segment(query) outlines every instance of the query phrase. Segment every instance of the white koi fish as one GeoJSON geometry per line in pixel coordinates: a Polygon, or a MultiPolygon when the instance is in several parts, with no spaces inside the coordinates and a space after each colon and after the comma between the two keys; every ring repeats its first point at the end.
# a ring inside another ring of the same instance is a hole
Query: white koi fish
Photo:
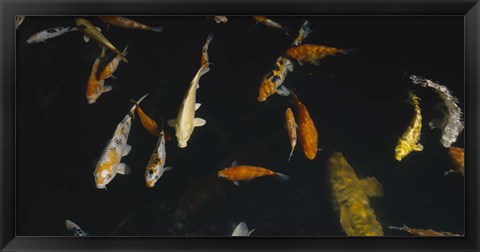
{"type": "Polygon", "coordinates": [[[101,156],[100,159],[97,163],[95,170],[93,174],[95,179],[96,187],[99,189],[106,189],[106,185],[115,177],[117,173],[124,175],[129,174],[131,170],[125,163],[120,163],[121,158],[129,154],[131,150],[131,146],[127,144],[132,119],[134,116],[134,112],[136,107],[148,94],[140,99],[131,109],[130,111],[117,126],[117,127],[112,138],[108,143],[101,156]]]}
{"type": "Polygon", "coordinates": [[[247,226],[245,222],[242,222],[238,224],[234,230],[231,236],[250,236],[250,234],[256,229],[253,229],[249,231],[247,226]]]}
{"type": "Polygon", "coordinates": [[[66,220],[65,222],[67,230],[74,236],[85,237],[85,236],[89,236],[89,234],[81,229],[78,225],[73,222],[69,220],[66,220]]]}
{"type": "Polygon", "coordinates": [[[204,64],[197,72],[189,87],[181,105],[176,119],[168,120],[168,125],[175,128],[178,143],[178,147],[183,148],[187,147],[187,142],[192,134],[195,127],[200,127],[206,124],[206,120],[199,118],[195,118],[195,112],[201,105],[200,103],[196,103],[196,91],[199,87],[199,81],[201,77],[210,70],[209,64],[204,64]]]}
{"type": "Polygon", "coordinates": [[[151,188],[155,186],[155,184],[160,178],[163,174],[163,173],[172,169],[172,167],[164,167],[166,161],[166,157],[165,140],[164,131],[162,130],[159,137],[157,144],[151,156],[145,172],[146,186],[151,188]]]}
{"type": "Polygon", "coordinates": [[[44,42],[49,39],[57,37],[64,34],[68,32],[76,31],[79,29],[75,27],[53,27],[55,28],[50,28],[39,32],[34,34],[27,39],[27,43],[31,44],[36,43],[44,42]]]}

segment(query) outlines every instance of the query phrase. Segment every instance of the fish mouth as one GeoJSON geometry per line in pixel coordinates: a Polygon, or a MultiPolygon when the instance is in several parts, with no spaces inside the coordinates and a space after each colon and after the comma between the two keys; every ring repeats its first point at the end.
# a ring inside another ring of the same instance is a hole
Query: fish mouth
{"type": "Polygon", "coordinates": [[[155,183],[150,181],[147,181],[146,184],[147,187],[150,188],[154,187],[155,185],[155,183]]]}
{"type": "Polygon", "coordinates": [[[106,189],[105,185],[97,184],[96,183],[96,188],[99,189],[106,189]]]}
{"type": "Polygon", "coordinates": [[[96,102],[96,99],[90,98],[87,99],[88,104],[92,104],[96,102]]]}
{"type": "Polygon", "coordinates": [[[185,148],[187,145],[187,143],[183,142],[179,142],[178,145],[178,147],[183,148],[185,148]]]}

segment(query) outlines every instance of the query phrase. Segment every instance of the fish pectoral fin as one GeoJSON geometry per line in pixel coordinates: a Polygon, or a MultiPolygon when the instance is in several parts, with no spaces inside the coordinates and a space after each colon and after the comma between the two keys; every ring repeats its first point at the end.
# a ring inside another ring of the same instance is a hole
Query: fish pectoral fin
{"type": "Polygon", "coordinates": [[[124,163],[120,163],[116,168],[116,172],[119,174],[124,175],[130,174],[131,172],[131,170],[129,166],[124,163]]]}
{"type": "Polygon", "coordinates": [[[101,28],[97,27],[95,27],[100,33],[102,31],[101,28]]]}
{"type": "Polygon", "coordinates": [[[276,89],[276,93],[282,96],[289,96],[291,93],[289,89],[282,85],[283,86],[281,86],[276,89]]]}
{"type": "Polygon", "coordinates": [[[234,160],[231,165],[232,167],[240,165],[239,164],[237,160],[236,160],[234,160]]]}
{"type": "Polygon", "coordinates": [[[162,168],[164,169],[164,173],[165,172],[172,170],[173,167],[169,166],[167,167],[162,168]]]}
{"type": "Polygon", "coordinates": [[[255,230],[255,228],[253,229],[248,232],[248,236],[250,236],[252,232],[253,233],[255,230]]]}
{"type": "Polygon", "coordinates": [[[235,186],[240,186],[240,183],[237,181],[231,181],[233,182],[235,186]]]}
{"type": "Polygon", "coordinates": [[[194,121],[194,126],[196,127],[200,127],[206,124],[206,120],[205,120],[201,118],[195,118],[194,121]]]}
{"type": "Polygon", "coordinates": [[[419,144],[415,145],[413,149],[416,151],[422,151],[423,149],[423,144],[422,146],[419,142],[419,144]]]}
{"type": "Polygon", "coordinates": [[[177,120],[175,119],[171,119],[167,121],[167,124],[171,127],[175,127],[175,126],[177,122],[177,120]]]}
{"type": "Polygon", "coordinates": [[[113,75],[109,76],[113,78],[112,79],[118,80],[116,79],[118,78],[113,75]]]}
{"type": "Polygon", "coordinates": [[[88,43],[90,40],[87,36],[85,36],[83,37],[84,41],[88,43]]]}
{"type": "Polygon", "coordinates": [[[123,152],[122,157],[126,156],[127,155],[131,152],[132,146],[127,144],[125,147],[125,148],[123,152]]]}
{"type": "Polygon", "coordinates": [[[382,186],[375,177],[366,177],[368,178],[358,180],[360,183],[362,188],[366,194],[370,197],[379,197],[383,196],[383,190],[382,186]]]}
{"type": "Polygon", "coordinates": [[[195,106],[195,111],[197,111],[201,105],[201,103],[196,103],[195,106]]]}
{"type": "Polygon", "coordinates": [[[102,91],[103,93],[111,91],[113,88],[112,86],[104,86],[102,91]]]}

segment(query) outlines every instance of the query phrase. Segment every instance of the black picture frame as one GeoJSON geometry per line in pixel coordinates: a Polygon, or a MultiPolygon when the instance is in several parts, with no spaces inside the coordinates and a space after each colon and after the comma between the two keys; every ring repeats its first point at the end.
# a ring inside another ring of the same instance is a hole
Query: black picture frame
{"type": "Polygon", "coordinates": [[[480,179],[478,171],[479,143],[478,134],[479,82],[480,4],[477,0],[457,1],[453,0],[383,1],[326,0],[322,1],[291,1],[239,0],[226,2],[219,0],[206,0],[202,1],[184,0],[171,1],[163,0],[145,0],[140,3],[130,0],[94,1],[82,0],[71,1],[33,0],[1,0],[1,60],[0,74],[2,81],[0,88],[0,112],[1,116],[0,147],[0,251],[119,251],[140,251],[144,250],[173,251],[206,250],[246,250],[319,251],[370,250],[392,251],[425,250],[438,249],[444,251],[479,251],[478,186],[480,179]],[[464,15],[465,25],[465,112],[466,136],[466,161],[467,165],[466,188],[466,229],[465,237],[457,238],[427,238],[405,237],[365,238],[339,237],[317,238],[288,237],[268,238],[245,238],[154,237],[21,237],[15,235],[15,163],[16,159],[15,134],[15,34],[14,15],[88,15],[108,14],[155,15],[161,14],[176,15],[250,15],[254,14],[273,15],[448,15],[464,15]]]}

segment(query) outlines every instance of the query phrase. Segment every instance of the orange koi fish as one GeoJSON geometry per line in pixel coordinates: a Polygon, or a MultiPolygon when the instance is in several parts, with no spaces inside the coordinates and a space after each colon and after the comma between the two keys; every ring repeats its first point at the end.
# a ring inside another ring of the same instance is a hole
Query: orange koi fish
{"type": "Polygon", "coordinates": [[[289,108],[288,107],[285,114],[286,126],[290,140],[291,148],[291,152],[288,160],[289,162],[293,154],[293,152],[297,142],[297,133],[296,131],[298,127],[295,121],[295,119],[292,110],[289,108]]]}
{"type": "Polygon", "coordinates": [[[149,30],[151,31],[160,32],[164,31],[162,27],[151,27],[137,22],[127,18],[119,16],[98,16],[99,19],[105,23],[124,28],[131,29],[149,30]]]}
{"type": "Polygon", "coordinates": [[[135,104],[136,104],[136,111],[139,116],[141,123],[146,130],[151,134],[156,137],[159,137],[162,130],[160,129],[159,128],[156,122],[145,113],[140,107],[138,102],[134,100],[131,100],[129,101],[135,104]]]}
{"type": "Polygon", "coordinates": [[[101,60],[105,55],[106,51],[106,47],[102,47],[102,52],[100,56],[96,58],[92,67],[91,73],[87,84],[86,92],[86,96],[88,104],[90,104],[95,103],[102,93],[108,92],[112,90],[112,86],[104,86],[104,80],[102,79],[97,78],[97,73],[101,60]]]}
{"type": "Polygon", "coordinates": [[[312,161],[314,159],[317,153],[318,149],[318,133],[314,123],[305,105],[301,102],[293,91],[294,90],[290,90],[293,98],[292,101],[297,106],[298,124],[299,138],[303,148],[305,156],[312,161]]]}
{"type": "Polygon", "coordinates": [[[456,172],[461,173],[462,176],[464,176],[464,149],[462,148],[452,146],[450,147],[449,148],[449,154],[452,160],[452,161],[455,165],[455,170],[452,169],[444,173],[445,176],[449,174],[449,173],[453,173],[456,172]]]}
{"type": "Polygon", "coordinates": [[[283,57],[279,57],[275,64],[275,69],[265,75],[259,88],[259,94],[257,98],[258,101],[262,102],[272,95],[276,93],[282,96],[286,96],[290,95],[290,91],[286,87],[282,85],[286,78],[288,73],[293,71],[293,66],[292,62],[288,59],[283,57]]]}
{"type": "Polygon", "coordinates": [[[205,43],[203,48],[202,49],[201,62],[201,66],[205,65],[203,64],[208,64],[209,62],[208,52],[208,48],[210,43],[213,38],[213,33],[210,33],[207,38],[206,43],[205,43]]]}
{"type": "Polygon", "coordinates": [[[253,19],[259,23],[261,23],[269,27],[275,28],[278,29],[283,30],[288,37],[289,35],[289,33],[288,28],[283,27],[283,26],[276,22],[272,20],[267,18],[264,16],[253,16],[253,19]]]}
{"type": "Polygon", "coordinates": [[[405,225],[404,225],[401,227],[390,226],[387,228],[391,229],[395,229],[405,231],[413,235],[418,236],[428,236],[432,237],[443,236],[464,236],[462,235],[456,234],[449,232],[439,231],[441,232],[430,229],[426,230],[422,229],[419,229],[411,228],[405,225]]]}
{"type": "MultiPolygon", "coordinates": [[[[99,69],[104,69],[103,70],[99,72],[98,71],[96,75],[97,79],[104,80],[113,76],[115,78],[113,74],[116,70],[118,67],[121,60],[121,59],[118,55],[110,61],[109,60],[108,58],[104,58],[106,59],[101,61],[99,69]],[[103,64],[103,68],[102,67],[103,64]]],[[[128,52],[127,51],[129,45],[127,45],[124,49],[122,53],[125,57],[126,56],[128,52]]]]}
{"type": "Polygon", "coordinates": [[[255,178],[265,176],[277,176],[282,181],[287,181],[290,177],[281,173],[277,173],[265,168],[257,167],[254,166],[238,165],[234,162],[231,167],[226,168],[218,172],[218,177],[224,178],[233,182],[236,186],[240,186],[238,181],[248,181],[255,178]]]}
{"type": "Polygon", "coordinates": [[[286,54],[290,57],[297,60],[300,65],[303,65],[303,62],[308,62],[318,66],[319,60],[329,55],[335,55],[338,53],[344,54],[346,55],[352,52],[353,50],[338,49],[321,45],[309,44],[301,44],[303,45],[294,46],[287,49],[286,54]]]}

